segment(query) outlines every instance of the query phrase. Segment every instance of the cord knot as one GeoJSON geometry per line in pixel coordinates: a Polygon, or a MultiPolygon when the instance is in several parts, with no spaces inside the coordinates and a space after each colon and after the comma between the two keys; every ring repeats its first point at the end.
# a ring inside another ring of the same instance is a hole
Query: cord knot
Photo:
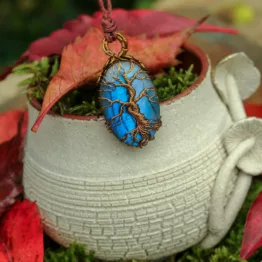
{"type": "Polygon", "coordinates": [[[116,40],[116,34],[117,26],[115,20],[113,20],[110,16],[106,15],[103,15],[101,22],[105,36],[105,39],[110,43],[116,40]]]}

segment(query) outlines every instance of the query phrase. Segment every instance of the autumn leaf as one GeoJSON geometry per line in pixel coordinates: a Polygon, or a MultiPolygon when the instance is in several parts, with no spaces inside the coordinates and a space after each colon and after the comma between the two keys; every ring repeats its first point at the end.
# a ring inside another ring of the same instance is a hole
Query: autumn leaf
{"type": "MultiPolygon", "coordinates": [[[[101,73],[104,65],[109,58],[104,52],[101,44],[104,36],[101,30],[92,27],[83,38],[78,38],[74,43],[67,46],[62,53],[60,68],[56,75],[52,78],[45,94],[41,110],[39,115],[35,123],[32,128],[32,132],[36,132],[43,118],[52,107],[60,98],[71,90],[87,83],[96,81],[101,73]]],[[[204,17],[193,26],[184,31],[175,33],[164,37],[159,37],[151,38],[126,36],[129,50],[128,54],[134,57],[143,63],[149,73],[153,73],[163,68],[172,66],[177,64],[176,57],[181,50],[182,45],[201,23],[208,18],[204,17]]],[[[117,54],[120,50],[120,43],[116,41],[110,45],[111,50],[117,54]]]]}
{"type": "Polygon", "coordinates": [[[14,203],[16,199],[22,192],[21,180],[23,163],[22,162],[22,155],[24,140],[24,138],[27,128],[28,117],[27,112],[21,111],[10,111],[1,115],[0,116],[1,130],[0,135],[1,133],[0,139],[2,143],[0,145],[0,216],[14,203]],[[7,136],[2,130],[3,129],[6,131],[10,130],[7,136]]]}
{"type": "MultiPolygon", "coordinates": [[[[190,27],[194,26],[197,22],[197,20],[174,14],[162,11],[146,9],[135,9],[130,11],[122,9],[114,9],[112,13],[112,17],[116,22],[119,31],[131,36],[136,36],[145,34],[149,37],[166,35],[185,30],[190,27]]],[[[203,23],[197,29],[196,27],[196,32],[217,32],[233,34],[237,34],[237,30],[230,28],[221,27],[203,23]]],[[[94,18],[92,26],[97,28],[100,24],[102,15],[101,12],[95,12],[93,16],[94,18]]]]}
{"type": "Polygon", "coordinates": [[[3,262],[14,262],[12,261],[7,248],[6,248],[5,244],[1,243],[1,239],[0,242],[0,261],[3,262]]]}
{"type": "Polygon", "coordinates": [[[44,251],[43,238],[43,229],[40,218],[36,203],[32,203],[28,200],[21,201],[17,201],[7,212],[3,217],[0,223],[0,262],[43,262],[44,251]]]}
{"type": "Polygon", "coordinates": [[[262,191],[258,196],[257,198],[252,205],[248,213],[248,214],[244,230],[244,233],[241,247],[240,256],[243,259],[249,259],[258,248],[262,247],[262,195],[262,191]]]}
{"type": "MultiPolygon", "coordinates": [[[[160,36],[163,35],[172,34],[179,31],[182,31],[196,24],[197,20],[192,19],[160,11],[146,10],[133,10],[129,11],[122,9],[114,9],[112,13],[112,18],[116,21],[119,31],[130,36],[146,35],[146,36],[151,37],[156,35],[160,36]]],[[[90,28],[94,27],[99,29],[100,27],[102,12],[96,12],[93,17],[86,15],[80,15],[77,19],[69,21],[64,24],[62,29],[57,30],[50,34],[50,36],[38,39],[30,45],[28,50],[24,53],[23,57],[31,61],[34,60],[38,60],[45,56],[49,56],[55,54],[60,54],[65,46],[71,43],[73,43],[77,36],[84,36],[90,28]]],[[[205,24],[201,24],[195,31],[212,32],[219,32],[235,34],[238,32],[234,29],[226,28],[205,24]]]]}
{"type": "MultiPolygon", "coordinates": [[[[132,36],[145,35],[149,37],[166,35],[181,31],[193,25],[197,22],[196,20],[165,12],[153,10],[141,10],[143,9],[129,11],[122,9],[114,9],[111,16],[115,19],[118,26],[118,30],[128,35],[132,36]]],[[[15,65],[6,68],[2,74],[0,74],[0,80],[3,80],[11,71],[13,67],[20,64],[25,61],[30,61],[39,60],[43,57],[47,57],[56,54],[60,55],[64,47],[74,42],[77,36],[84,36],[91,27],[100,28],[101,16],[101,12],[96,12],[93,17],[84,14],[79,16],[77,19],[71,20],[65,23],[62,28],[52,32],[49,36],[38,39],[29,45],[28,49],[23,53],[15,65]]],[[[199,26],[195,31],[208,32],[217,32],[233,34],[238,32],[234,29],[210,25],[205,23],[199,26]]]]}
{"type": "Polygon", "coordinates": [[[11,110],[0,114],[0,145],[4,142],[5,142],[11,139],[17,135],[18,131],[18,123],[21,116],[24,112],[24,110],[11,110]]]}
{"type": "Polygon", "coordinates": [[[262,105],[260,104],[247,104],[245,103],[244,105],[246,113],[248,117],[252,117],[253,115],[253,117],[262,118],[262,105]]]}

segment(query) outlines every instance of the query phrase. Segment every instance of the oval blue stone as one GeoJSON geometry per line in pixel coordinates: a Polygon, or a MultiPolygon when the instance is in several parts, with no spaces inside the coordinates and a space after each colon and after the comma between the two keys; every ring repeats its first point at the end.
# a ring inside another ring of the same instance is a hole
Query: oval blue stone
{"type": "Polygon", "coordinates": [[[100,83],[100,102],[103,109],[107,127],[110,129],[119,140],[130,146],[141,147],[147,144],[149,140],[154,139],[155,133],[161,127],[160,112],[160,107],[156,89],[154,86],[152,81],[146,71],[136,61],[131,60],[129,61],[119,61],[115,62],[109,66],[102,76],[100,83]]]}

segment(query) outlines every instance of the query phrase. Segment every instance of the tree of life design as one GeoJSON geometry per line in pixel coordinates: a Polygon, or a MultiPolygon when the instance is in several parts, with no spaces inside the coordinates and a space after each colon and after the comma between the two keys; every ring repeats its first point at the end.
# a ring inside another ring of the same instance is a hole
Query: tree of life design
{"type": "Polygon", "coordinates": [[[139,103],[142,99],[147,99],[150,104],[155,104],[155,106],[159,106],[159,100],[157,96],[156,88],[154,87],[150,77],[144,69],[137,63],[132,60],[124,63],[121,61],[116,62],[108,68],[101,78],[100,83],[101,89],[98,91],[101,92],[100,100],[104,106],[102,106],[106,119],[106,127],[114,133],[113,129],[117,126],[122,124],[122,119],[124,114],[128,113],[135,122],[135,127],[131,130],[127,131],[120,139],[123,143],[130,135],[133,141],[132,145],[137,143],[140,148],[146,145],[148,141],[154,139],[154,134],[161,126],[161,122],[159,112],[155,112],[151,106],[149,109],[145,108],[140,108],[139,103]],[[104,111],[114,106],[118,108],[118,113],[108,119],[104,111]],[[149,80],[152,85],[151,87],[144,87],[144,82],[149,80]],[[137,86],[138,81],[134,87],[134,80],[140,81],[140,89],[137,86]],[[144,113],[150,111],[152,117],[146,117],[144,113]],[[117,96],[118,99],[111,99],[112,95],[117,96]]]}

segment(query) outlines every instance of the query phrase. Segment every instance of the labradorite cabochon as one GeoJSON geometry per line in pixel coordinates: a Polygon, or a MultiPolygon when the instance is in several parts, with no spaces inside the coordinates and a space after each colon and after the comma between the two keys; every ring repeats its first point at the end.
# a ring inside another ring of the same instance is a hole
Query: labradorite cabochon
{"type": "Polygon", "coordinates": [[[145,144],[150,140],[154,139],[155,134],[161,124],[160,117],[160,107],[156,89],[149,75],[138,62],[130,60],[131,61],[119,61],[112,63],[102,75],[100,83],[100,102],[103,109],[107,127],[111,130],[116,137],[127,145],[137,147],[145,144]]]}

